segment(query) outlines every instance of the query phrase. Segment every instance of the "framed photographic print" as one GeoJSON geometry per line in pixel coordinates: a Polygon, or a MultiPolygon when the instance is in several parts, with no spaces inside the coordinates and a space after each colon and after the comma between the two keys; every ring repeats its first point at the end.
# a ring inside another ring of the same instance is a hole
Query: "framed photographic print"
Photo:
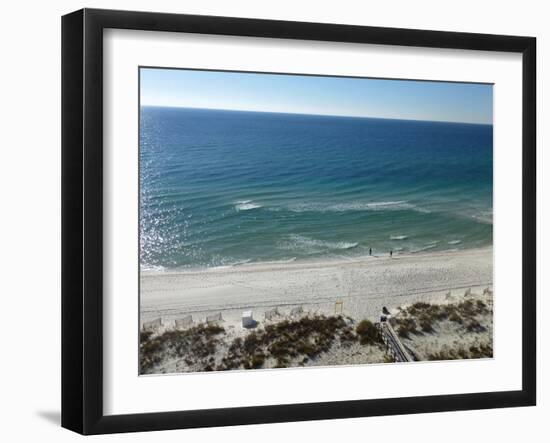
{"type": "Polygon", "coordinates": [[[84,9],[63,17],[62,26],[62,241],[62,426],[84,434],[93,434],[535,405],[536,398],[536,299],[535,78],[536,42],[534,38],[249,19],[84,9]]]}

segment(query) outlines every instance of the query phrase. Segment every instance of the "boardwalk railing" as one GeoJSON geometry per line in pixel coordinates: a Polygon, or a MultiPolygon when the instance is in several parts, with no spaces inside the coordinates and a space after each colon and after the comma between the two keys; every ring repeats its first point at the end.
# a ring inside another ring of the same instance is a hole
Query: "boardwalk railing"
{"type": "Polygon", "coordinates": [[[395,331],[391,325],[386,321],[381,322],[376,324],[381,334],[383,340],[389,352],[392,356],[396,362],[409,362],[413,361],[412,357],[409,354],[404,346],[399,339],[395,331]]]}

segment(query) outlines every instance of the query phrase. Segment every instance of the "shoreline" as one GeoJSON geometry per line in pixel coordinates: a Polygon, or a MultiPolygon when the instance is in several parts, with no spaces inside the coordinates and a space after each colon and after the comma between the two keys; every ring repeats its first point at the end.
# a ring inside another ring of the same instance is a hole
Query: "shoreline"
{"type": "Polygon", "coordinates": [[[468,253],[472,251],[476,251],[493,250],[493,245],[460,249],[455,248],[444,250],[432,251],[428,250],[415,252],[394,252],[393,258],[389,256],[389,253],[345,257],[345,256],[322,257],[316,258],[299,258],[293,257],[288,259],[276,260],[254,261],[244,261],[233,264],[208,267],[183,267],[158,270],[154,269],[140,270],[140,277],[144,277],[162,275],[192,275],[207,272],[217,272],[230,271],[234,269],[245,270],[255,270],[262,269],[266,267],[286,267],[290,265],[298,267],[313,267],[332,266],[338,263],[344,264],[371,261],[382,261],[399,260],[404,258],[446,256],[454,254],[468,253]]]}
{"type": "Polygon", "coordinates": [[[444,301],[449,291],[452,296],[463,295],[466,289],[479,290],[493,285],[493,246],[453,251],[438,251],[380,257],[372,256],[344,259],[340,258],[296,261],[284,263],[265,262],[244,264],[237,266],[160,272],[146,271],[140,273],[140,319],[142,323],[161,317],[164,327],[171,327],[176,319],[191,314],[195,324],[205,321],[206,316],[213,313],[221,313],[225,325],[239,331],[242,311],[251,309],[256,320],[263,323],[266,311],[278,307],[284,316],[294,307],[302,307],[304,312],[314,314],[334,314],[336,301],[343,301],[342,314],[351,318],[377,320],[383,306],[392,309],[418,301],[444,301]]]}

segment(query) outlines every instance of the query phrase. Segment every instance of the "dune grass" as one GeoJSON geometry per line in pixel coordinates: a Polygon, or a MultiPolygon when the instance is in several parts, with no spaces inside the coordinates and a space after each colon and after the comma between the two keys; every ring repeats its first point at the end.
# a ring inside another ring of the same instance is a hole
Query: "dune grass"
{"type": "Polygon", "coordinates": [[[483,300],[466,299],[460,302],[451,304],[434,304],[422,302],[417,302],[406,308],[401,309],[399,313],[390,320],[397,333],[402,339],[411,340],[412,346],[419,341],[415,337],[427,336],[441,333],[441,328],[444,326],[455,332],[461,340],[471,333],[477,337],[474,344],[467,344],[469,340],[463,340],[465,343],[452,346],[443,345],[439,350],[425,353],[422,360],[443,360],[485,358],[493,356],[492,340],[480,335],[487,331],[488,315],[492,315],[492,309],[483,300]]]}
{"type": "MultiPolygon", "coordinates": [[[[363,344],[372,344],[381,343],[380,337],[375,334],[370,328],[362,334],[371,334],[363,340],[361,333],[355,332],[350,321],[340,316],[329,316],[317,315],[304,317],[297,320],[284,320],[280,322],[268,325],[263,328],[248,334],[245,339],[237,338],[233,340],[226,355],[217,369],[224,370],[241,368],[250,369],[263,367],[267,360],[273,360],[275,367],[299,366],[304,365],[324,352],[327,352],[335,343],[344,346],[348,346],[359,341],[363,344]]],[[[375,331],[376,329],[372,323],[368,322],[375,331]]]]}
{"type": "Polygon", "coordinates": [[[313,315],[291,320],[287,319],[260,327],[247,333],[242,337],[228,338],[225,329],[219,326],[211,325],[207,326],[201,325],[185,330],[170,330],[156,336],[150,332],[141,332],[140,337],[140,370],[143,374],[155,372],[155,368],[165,359],[174,359],[183,363],[189,370],[200,371],[242,369],[256,369],[264,367],[278,367],[303,366],[323,353],[329,351],[333,345],[348,347],[357,343],[363,345],[382,346],[382,340],[376,327],[368,320],[361,321],[355,328],[352,320],[341,316],[313,315]]]}
{"type": "Polygon", "coordinates": [[[483,332],[487,329],[478,322],[478,316],[487,314],[489,309],[483,300],[470,300],[468,299],[456,304],[433,304],[422,302],[418,302],[402,310],[398,316],[391,318],[392,326],[396,327],[397,334],[403,338],[411,338],[412,335],[435,332],[434,325],[438,322],[448,320],[460,325],[464,325],[468,332],[483,332]]]}
{"type": "Polygon", "coordinates": [[[224,328],[217,325],[202,325],[202,324],[186,330],[170,330],[154,337],[152,332],[140,332],[140,373],[145,374],[154,372],[154,368],[167,356],[174,356],[185,359],[186,364],[191,365],[199,363],[203,366],[203,371],[213,370],[211,357],[214,355],[221,340],[220,336],[225,332],[224,328]]]}

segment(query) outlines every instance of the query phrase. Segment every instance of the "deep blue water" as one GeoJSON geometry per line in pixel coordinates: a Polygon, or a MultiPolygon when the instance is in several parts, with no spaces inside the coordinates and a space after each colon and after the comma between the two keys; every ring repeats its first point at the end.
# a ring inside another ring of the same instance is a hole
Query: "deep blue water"
{"type": "Polygon", "coordinates": [[[391,248],[395,254],[474,247],[492,244],[493,127],[485,125],[212,110],[142,107],[140,137],[140,240],[142,269],[233,265],[246,262],[288,260],[365,255],[371,247],[374,254],[387,254],[391,248]]]}

